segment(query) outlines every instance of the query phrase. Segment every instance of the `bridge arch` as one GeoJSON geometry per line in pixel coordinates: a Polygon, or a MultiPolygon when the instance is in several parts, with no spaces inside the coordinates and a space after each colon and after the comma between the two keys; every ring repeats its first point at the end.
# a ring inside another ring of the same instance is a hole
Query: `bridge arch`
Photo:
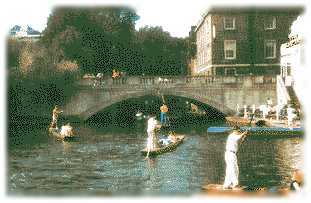
{"type": "Polygon", "coordinates": [[[270,97],[273,101],[277,101],[275,77],[269,76],[239,76],[223,77],[219,76],[195,77],[171,77],[164,83],[157,81],[158,77],[135,77],[133,76],[120,81],[117,84],[112,78],[101,81],[90,79],[84,79],[77,82],[77,86],[76,93],[67,100],[63,108],[66,116],[78,117],[84,121],[101,110],[115,103],[132,98],[137,98],[149,95],[169,95],[187,98],[206,104],[218,110],[226,115],[231,115],[235,113],[237,107],[242,107],[245,105],[254,105],[258,106],[266,102],[266,98],[270,97]]]}
{"type": "Polygon", "coordinates": [[[215,101],[213,98],[204,96],[205,95],[201,95],[196,92],[169,90],[170,89],[161,90],[157,89],[159,90],[146,90],[131,92],[126,92],[120,93],[116,95],[112,95],[110,99],[108,100],[103,100],[99,101],[93,105],[86,109],[77,116],[82,120],[86,120],[100,111],[114,104],[130,99],[143,97],[149,95],[157,96],[161,97],[161,95],[169,95],[173,96],[186,98],[197,101],[210,106],[216,109],[225,115],[232,115],[236,112],[234,110],[220,103],[215,101]]]}

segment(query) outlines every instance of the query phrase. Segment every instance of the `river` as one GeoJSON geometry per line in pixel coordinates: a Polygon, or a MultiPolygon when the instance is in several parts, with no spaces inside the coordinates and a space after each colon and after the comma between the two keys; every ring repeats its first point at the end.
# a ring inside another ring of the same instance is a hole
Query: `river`
{"type": "MultiPolygon", "coordinates": [[[[187,195],[200,193],[202,185],[212,183],[223,183],[225,170],[224,153],[226,135],[212,136],[207,134],[207,126],[195,126],[190,128],[177,130],[177,132],[186,135],[185,141],[175,151],[161,155],[151,159],[146,159],[139,153],[146,143],[146,134],[143,127],[131,129],[97,129],[82,125],[76,127],[81,139],[77,142],[65,142],[57,141],[44,130],[35,130],[28,132],[16,132],[18,138],[9,140],[7,160],[8,166],[7,191],[9,195],[31,196],[35,195],[50,196],[85,196],[108,195],[118,196],[123,195],[187,195]]],[[[238,156],[240,171],[240,184],[246,186],[258,186],[267,187],[288,185],[290,180],[293,169],[302,167],[303,157],[303,142],[302,138],[270,139],[262,139],[249,137],[240,148],[238,156]]]]}

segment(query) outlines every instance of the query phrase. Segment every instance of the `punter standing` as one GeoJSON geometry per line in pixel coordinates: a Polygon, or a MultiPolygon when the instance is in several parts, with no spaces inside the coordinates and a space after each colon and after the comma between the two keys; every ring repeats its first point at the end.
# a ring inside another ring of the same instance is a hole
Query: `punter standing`
{"type": "Polygon", "coordinates": [[[167,123],[167,116],[168,108],[166,104],[164,102],[163,104],[160,108],[161,113],[160,116],[160,120],[162,125],[166,125],[167,123]]]}
{"type": "Polygon", "coordinates": [[[51,127],[54,128],[58,129],[57,124],[58,115],[64,111],[60,110],[58,106],[56,104],[52,112],[52,120],[51,127]]]}
{"type": "Polygon", "coordinates": [[[159,125],[155,117],[155,115],[151,115],[151,116],[148,120],[147,135],[148,133],[147,144],[147,154],[146,158],[150,157],[149,156],[150,151],[158,147],[158,140],[155,131],[156,129],[161,127],[161,125],[159,125]]]}
{"type": "Polygon", "coordinates": [[[241,133],[238,126],[234,126],[233,131],[227,138],[225,156],[226,167],[226,171],[225,180],[223,186],[224,189],[231,189],[239,185],[239,180],[238,182],[239,171],[237,159],[237,155],[239,144],[243,141],[245,137],[248,133],[248,131],[241,133]]]}

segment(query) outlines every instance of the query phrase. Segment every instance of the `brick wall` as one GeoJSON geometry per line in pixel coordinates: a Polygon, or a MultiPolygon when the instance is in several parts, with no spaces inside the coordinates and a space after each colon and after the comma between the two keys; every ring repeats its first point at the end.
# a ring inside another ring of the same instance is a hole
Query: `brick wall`
{"type": "Polygon", "coordinates": [[[236,74],[272,75],[276,75],[280,73],[280,48],[281,44],[287,41],[287,37],[292,23],[303,9],[299,8],[285,9],[280,8],[254,9],[256,8],[246,9],[236,9],[227,8],[223,9],[215,9],[208,13],[196,31],[198,40],[197,43],[197,52],[198,60],[197,69],[204,70],[203,75],[207,71],[212,71],[212,75],[216,73],[222,75],[226,73],[228,68],[236,68],[236,74]],[[236,59],[225,59],[224,48],[224,40],[236,40],[236,59]],[[266,58],[265,53],[265,44],[267,40],[274,40],[276,43],[276,50],[274,58],[266,58]],[[235,17],[235,30],[224,30],[224,17],[235,17]],[[276,24],[275,29],[268,30],[264,28],[268,19],[274,17],[276,24]],[[213,29],[215,29],[215,36],[213,36],[213,29]],[[207,28],[211,30],[206,31],[207,28]],[[220,64],[226,64],[223,66],[220,64]]]}

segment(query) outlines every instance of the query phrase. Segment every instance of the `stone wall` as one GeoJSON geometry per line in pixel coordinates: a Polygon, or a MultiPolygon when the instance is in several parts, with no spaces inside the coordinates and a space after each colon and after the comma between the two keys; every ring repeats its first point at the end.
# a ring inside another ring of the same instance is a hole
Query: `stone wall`
{"type": "Polygon", "coordinates": [[[254,104],[258,106],[265,103],[269,96],[275,103],[276,99],[276,77],[266,76],[244,76],[222,77],[201,77],[130,77],[113,81],[110,77],[101,80],[85,79],[79,81],[79,86],[76,93],[64,107],[64,114],[68,116],[76,116],[84,120],[95,114],[105,108],[118,102],[132,98],[138,98],[147,95],[155,95],[159,96],[164,95],[180,96],[196,100],[209,105],[217,109],[227,115],[231,115],[235,113],[237,105],[241,106],[254,104]]]}

